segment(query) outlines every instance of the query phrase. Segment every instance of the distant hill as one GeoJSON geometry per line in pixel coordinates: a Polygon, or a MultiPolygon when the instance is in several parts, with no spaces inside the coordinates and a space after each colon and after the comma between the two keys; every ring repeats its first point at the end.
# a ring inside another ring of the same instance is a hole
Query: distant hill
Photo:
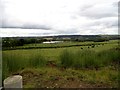
{"type": "Polygon", "coordinates": [[[22,39],[33,38],[31,39],[35,38],[33,39],[46,38],[56,38],[60,39],[65,38],[76,39],[74,38],[79,39],[89,39],[102,38],[107,38],[111,40],[114,39],[120,39],[120,35],[60,35],[56,36],[42,36],[28,37],[2,37],[5,38],[13,38],[14,40],[14,38],[18,39],[22,39]]]}

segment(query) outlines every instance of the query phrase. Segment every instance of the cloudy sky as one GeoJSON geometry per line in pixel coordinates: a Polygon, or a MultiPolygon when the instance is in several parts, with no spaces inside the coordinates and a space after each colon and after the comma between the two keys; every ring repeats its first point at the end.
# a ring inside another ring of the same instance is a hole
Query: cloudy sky
{"type": "Polygon", "coordinates": [[[36,36],[55,35],[60,35],[65,34],[63,35],[76,34],[84,35],[113,34],[118,34],[118,1],[120,0],[0,0],[0,36],[4,37],[9,36],[36,36]]]}

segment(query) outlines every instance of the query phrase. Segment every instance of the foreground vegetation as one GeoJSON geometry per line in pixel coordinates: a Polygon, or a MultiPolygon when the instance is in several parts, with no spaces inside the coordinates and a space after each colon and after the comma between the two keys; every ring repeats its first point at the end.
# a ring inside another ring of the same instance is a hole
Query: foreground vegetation
{"type": "Polygon", "coordinates": [[[65,67],[81,68],[96,68],[96,69],[100,67],[106,66],[107,65],[111,65],[116,64],[114,65],[118,64],[119,59],[120,61],[119,54],[119,49],[117,48],[113,48],[115,49],[112,49],[100,52],[96,52],[92,50],[85,50],[76,52],[64,51],[60,57],[61,64],[65,67]]]}
{"type": "Polygon", "coordinates": [[[118,72],[119,62],[120,58],[119,57],[120,49],[118,46],[117,42],[111,41],[113,42],[109,42],[102,44],[93,46],[87,46],[83,44],[85,46],[69,47],[60,48],[54,49],[56,48],[44,49],[40,49],[20,50],[11,50],[3,51],[3,79],[4,79],[8,76],[15,74],[19,74],[23,76],[24,82],[24,87],[47,87],[51,88],[56,87],[68,87],[72,84],[68,82],[71,81],[76,84],[70,87],[90,87],[91,85],[94,87],[118,87],[118,81],[120,81],[120,78],[118,72]],[[29,78],[33,78],[33,81],[29,82],[29,78]],[[82,83],[82,84],[79,83],[83,82],[82,83]],[[46,85],[43,84],[46,83],[46,85]],[[67,86],[62,86],[65,85],[67,86]],[[82,85],[84,86],[79,86],[82,85]]]}
{"type": "Polygon", "coordinates": [[[56,88],[94,88],[92,87],[97,88],[99,87],[104,88],[117,88],[119,85],[118,80],[118,76],[117,78],[118,72],[111,66],[107,66],[109,67],[104,67],[98,70],[92,69],[93,70],[85,69],[79,69],[77,70],[69,68],[67,69],[63,69],[50,67],[34,68],[27,68],[23,70],[18,73],[19,74],[23,76],[23,80],[24,80],[23,84],[25,88],[56,88]],[[31,78],[33,79],[30,79],[31,78]]]}

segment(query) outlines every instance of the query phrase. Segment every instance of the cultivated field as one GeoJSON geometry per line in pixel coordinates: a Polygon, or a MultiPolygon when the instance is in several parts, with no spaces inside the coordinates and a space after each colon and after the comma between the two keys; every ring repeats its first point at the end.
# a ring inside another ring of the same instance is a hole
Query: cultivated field
{"type": "Polygon", "coordinates": [[[120,60],[119,55],[120,49],[118,46],[118,41],[116,40],[110,40],[112,41],[100,42],[65,42],[50,44],[27,44],[23,46],[13,47],[11,47],[17,50],[7,50],[3,51],[3,79],[4,79],[8,76],[15,74],[19,74],[23,76],[23,83],[25,88],[38,88],[36,87],[45,88],[69,88],[69,87],[73,88],[98,87],[118,87],[118,81],[120,81],[120,75],[118,74],[119,60],[120,60]]]}

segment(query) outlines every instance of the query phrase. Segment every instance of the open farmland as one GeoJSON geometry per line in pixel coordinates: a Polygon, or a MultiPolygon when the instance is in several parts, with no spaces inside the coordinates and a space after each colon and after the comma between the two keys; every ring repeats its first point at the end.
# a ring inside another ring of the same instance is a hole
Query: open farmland
{"type": "Polygon", "coordinates": [[[79,46],[77,47],[82,46],[91,46],[96,45],[97,46],[107,44],[118,44],[116,42],[118,41],[116,40],[112,40],[108,42],[97,42],[89,41],[83,42],[79,42],[67,41],[59,43],[43,43],[39,44],[39,43],[30,44],[26,44],[22,46],[7,47],[3,48],[3,50],[10,50],[23,49],[43,49],[56,48],[60,48],[71,47],[75,47],[79,46]]]}
{"type": "Polygon", "coordinates": [[[23,76],[23,83],[25,88],[33,88],[37,87],[46,88],[53,88],[64,87],[62,88],[69,87],[73,88],[90,87],[118,87],[118,80],[120,79],[118,76],[118,63],[120,59],[119,56],[119,52],[118,41],[116,40],[110,40],[112,41],[100,42],[65,42],[53,44],[26,44],[22,46],[15,47],[16,50],[7,50],[3,51],[3,79],[10,75],[19,74],[23,76]],[[29,82],[29,78],[33,78],[30,80],[29,82]]]}

